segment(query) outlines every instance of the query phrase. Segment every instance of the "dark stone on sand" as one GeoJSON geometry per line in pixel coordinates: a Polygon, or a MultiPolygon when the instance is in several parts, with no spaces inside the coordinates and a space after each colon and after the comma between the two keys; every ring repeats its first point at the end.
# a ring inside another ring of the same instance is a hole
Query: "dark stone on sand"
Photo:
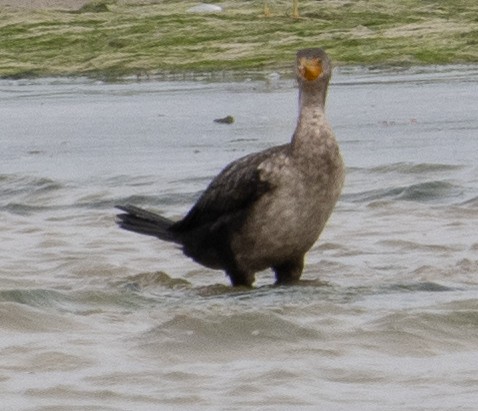
{"type": "Polygon", "coordinates": [[[235,120],[233,116],[229,115],[223,118],[215,119],[214,122],[222,124],[233,124],[235,120]]]}

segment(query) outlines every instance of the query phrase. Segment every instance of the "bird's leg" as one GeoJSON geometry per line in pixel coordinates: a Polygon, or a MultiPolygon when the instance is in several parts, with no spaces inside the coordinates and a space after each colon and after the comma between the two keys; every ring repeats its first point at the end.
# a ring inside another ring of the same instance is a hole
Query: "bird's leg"
{"type": "Polygon", "coordinates": [[[233,286],[235,287],[240,286],[251,287],[255,280],[255,276],[254,273],[238,270],[237,269],[231,270],[230,269],[226,272],[229,277],[233,286]]]}
{"type": "Polygon", "coordinates": [[[299,258],[287,261],[277,266],[273,267],[276,277],[276,285],[293,284],[298,282],[301,276],[303,270],[304,264],[304,257],[300,256],[299,258]]]}

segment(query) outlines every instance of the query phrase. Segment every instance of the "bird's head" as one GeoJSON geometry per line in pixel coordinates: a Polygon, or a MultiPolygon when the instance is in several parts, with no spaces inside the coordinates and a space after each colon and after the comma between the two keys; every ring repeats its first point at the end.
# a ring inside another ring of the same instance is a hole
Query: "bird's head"
{"type": "Polygon", "coordinates": [[[296,69],[297,77],[300,83],[313,83],[323,79],[327,81],[330,77],[331,73],[331,64],[326,52],[319,48],[305,48],[307,49],[302,49],[297,52],[296,69]]]}

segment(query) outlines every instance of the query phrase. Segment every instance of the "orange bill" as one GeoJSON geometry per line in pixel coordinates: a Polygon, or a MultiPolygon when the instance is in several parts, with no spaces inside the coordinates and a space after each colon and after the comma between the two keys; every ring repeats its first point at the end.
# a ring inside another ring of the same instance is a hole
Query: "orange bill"
{"type": "Polygon", "coordinates": [[[301,58],[299,66],[299,71],[302,77],[309,81],[312,81],[316,79],[320,76],[322,72],[322,68],[321,61],[316,58],[309,59],[305,58],[301,58]]]}

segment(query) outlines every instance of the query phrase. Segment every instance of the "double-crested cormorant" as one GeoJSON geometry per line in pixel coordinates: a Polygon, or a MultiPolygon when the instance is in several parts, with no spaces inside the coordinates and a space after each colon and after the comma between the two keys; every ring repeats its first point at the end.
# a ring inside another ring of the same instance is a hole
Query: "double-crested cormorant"
{"type": "Polygon", "coordinates": [[[296,68],[299,90],[299,115],[297,125],[290,143],[245,156],[231,163],[212,181],[193,207],[182,220],[174,222],[159,215],[130,205],[118,207],[127,213],[118,215],[118,223],[122,228],[179,244],[185,254],[206,267],[225,270],[233,285],[251,286],[255,280],[255,273],[270,267],[275,272],[277,284],[289,284],[298,281],[303,270],[305,254],[319,237],[331,213],[340,194],[344,179],[344,167],[337,142],[324,113],[327,89],[331,73],[331,63],[325,52],[317,47],[297,51],[296,68]]]}

